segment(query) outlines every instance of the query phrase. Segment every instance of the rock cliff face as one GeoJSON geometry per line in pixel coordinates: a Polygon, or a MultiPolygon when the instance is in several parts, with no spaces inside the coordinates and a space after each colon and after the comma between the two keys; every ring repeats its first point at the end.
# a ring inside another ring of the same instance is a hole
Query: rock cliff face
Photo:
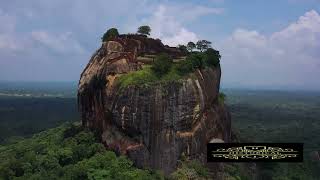
{"type": "Polygon", "coordinates": [[[185,56],[178,49],[166,47],[159,40],[155,40],[141,36],[132,36],[124,35],[105,43],[93,56],[81,75],[79,83],[78,96],[79,108],[82,114],[82,122],[84,126],[97,130],[101,133],[102,140],[107,148],[126,155],[139,167],[148,167],[162,170],[166,175],[176,169],[177,161],[182,154],[206,163],[206,144],[217,139],[227,142],[230,140],[230,116],[223,103],[218,103],[218,97],[221,73],[220,67],[199,70],[179,82],[164,85],[160,83],[148,88],[144,87],[130,86],[120,90],[117,80],[122,74],[141,69],[141,64],[137,61],[137,57],[147,54],[154,54],[165,52],[174,57],[185,56]]]}

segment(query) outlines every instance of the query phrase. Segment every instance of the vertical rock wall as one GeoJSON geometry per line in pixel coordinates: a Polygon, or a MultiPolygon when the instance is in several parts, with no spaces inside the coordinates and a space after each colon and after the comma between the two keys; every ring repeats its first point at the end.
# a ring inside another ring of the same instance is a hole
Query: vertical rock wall
{"type": "MultiPolygon", "coordinates": [[[[129,87],[120,90],[117,84],[117,78],[122,74],[137,70],[141,68],[135,60],[140,51],[156,51],[137,39],[122,39],[105,43],[93,56],[81,76],[78,94],[79,108],[82,114],[83,125],[99,131],[103,142],[107,148],[115,151],[120,154],[126,154],[139,167],[147,167],[163,170],[165,174],[171,173],[176,167],[178,159],[184,154],[191,158],[195,158],[205,163],[206,159],[206,144],[213,139],[220,139],[226,142],[230,141],[230,115],[223,104],[219,104],[218,100],[221,72],[220,67],[198,70],[191,75],[178,82],[165,85],[160,84],[149,87],[129,87]]],[[[153,49],[162,50],[163,46],[153,49]]]]}

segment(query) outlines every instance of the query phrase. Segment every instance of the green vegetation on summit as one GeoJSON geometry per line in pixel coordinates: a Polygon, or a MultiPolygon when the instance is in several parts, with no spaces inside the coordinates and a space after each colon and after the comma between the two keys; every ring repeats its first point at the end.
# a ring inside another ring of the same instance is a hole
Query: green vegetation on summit
{"type": "Polygon", "coordinates": [[[151,29],[149,26],[145,25],[144,26],[140,26],[138,29],[137,33],[145,35],[150,35],[151,29]]]}
{"type": "Polygon", "coordinates": [[[137,71],[122,75],[119,80],[120,86],[122,87],[126,87],[130,85],[141,86],[147,86],[153,84],[161,83],[165,83],[174,81],[176,82],[180,80],[184,77],[197,70],[198,69],[203,69],[209,67],[218,67],[220,62],[221,57],[218,51],[212,48],[208,48],[203,52],[195,51],[197,52],[189,52],[185,60],[181,60],[177,62],[173,62],[173,60],[168,54],[162,53],[155,57],[154,61],[151,66],[149,65],[144,66],[142,70],[137,71]]]}
{"type": "Polygon", "coordinates": [[[102,38],[101,38],[103,43],[104,42],[111,40],[111,39],[119,36],[119,33],[117,29],[115,28],[110,28],[103,36],[102,38]]]}
{"type": "MultiPolygon", "coordinates": [[[[164,52],[156,54],[152,61],[151,65],[144,65],[142,69],[140,70],[121,75],[119,79],[119,83],[121,87],[126,87],[131,85],[140,86],[148,86],[152,84],[172,82],[181,80],[185,76],[194,72],[198,69],[200,70],[209,67],[218,67],[220,62],[221,56],[219,52],[211,47],[211,42],[206,40],[200,40],[195,43],[193,42],[188,42],[187,45],[178,45],[177,49],[187,55],[176,62],[173,56],[164,52]],[[195,48],[199,51],[194,51],[195,48]]],[[[119,36],[118,30],[115,28],[111,28],[103,35],[102,40],[103,42],[111,40],[114,38],[119,36]]],[[[150,35],[151,29],[149,26],[145,25],[139,27],[137,33],[131,35],[145,35],[145,38],[148,39],[147,35],[150,35]]]]}

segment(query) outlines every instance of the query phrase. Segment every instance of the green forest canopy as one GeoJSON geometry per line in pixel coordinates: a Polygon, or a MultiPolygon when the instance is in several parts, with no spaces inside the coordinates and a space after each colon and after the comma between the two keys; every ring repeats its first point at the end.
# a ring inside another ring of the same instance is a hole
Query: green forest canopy
{"type": "MultiPolygon", "coordinates": [[[[164,177],[160,172],[142,169],[134,168],[132,161],[128,160],[125,156],[117,156],[114,152],[106,150],[104,146],[100,143],[95,133],[88,130],[78,124],[64,124],[62,126],[39,133],[28,139],[18,141],[18,142],[0,147],[0,179],[10,180],[11,179],[31,180],[56,179],[77,180],[79,179],[84,180],[88,179],[93,180],[140,180],[164,179],[164,177]]],[[[170,176],[170,179],[186,179],[191,177],[206,178],[208,175],[207,170],[195,161],[187,161],[181,165],[177,171],[170,176]]]]}

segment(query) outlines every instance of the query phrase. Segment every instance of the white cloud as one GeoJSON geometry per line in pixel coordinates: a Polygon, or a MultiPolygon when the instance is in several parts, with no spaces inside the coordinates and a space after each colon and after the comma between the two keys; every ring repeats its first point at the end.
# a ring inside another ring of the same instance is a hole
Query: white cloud
{"type": "Polygon", "coordinates": [[[118,27],[121,33],[123,33],[122,28],[127,21],[127,17],[134,17],[150,11],[145,5],[146,0],[118,0],[111,3],[104,0],[97,0],[94,2],[87,0],[80,1],[76,0],[57,0],[53,1],[47,0],[30,0],[26,1],[14,0],[1,2],[0,13],[0,80],[39,80],[43,81],[52,80],[77,80],[81,72],[87,63],[91,54],[100,44],[100,37],[107,28],[112,27],[118,27]]]}
{"type": "Polygon", "coordinates": [[[295,52],[296,54],[312,56],[318,59],[320,56],[319,48],[320,50],[320,16],[316,11],[312,10],[308,12],[303,16],[301,16],[297,22],[293,23],[283,30],[275,33],[271,36],[270,40],[276,48],[283,49],[285,53],[295,52]]]}
{"type": "Polygon", "coordinates": [[[15,17],[3,12],[0,8],[0,25],[1,23],[0,30],[0,50],[5,51],[14,51],[18,49],[19,47],[19,46],[16,39],[14,35],[14,33],[16,26],[16,19],[15,17]]]}
{"type": "Polygon", "coordinates": [[[238,46],[246,47],[251,48],[260,47],[264,47],[266,44],[267,38],[255,31],[249,31],[242,29],[237,29],[232,35],[230,40],[236,42],[238,46]]]}
{"type": "Polygon", "coordinates": [[[220,47],[223,57],[222,64],[224,68],[224,82],[229,85],[256,86],[271,86],[275,88],[289,86],[300,88],[307,86],[320,89],[320,85],[317,81],[316,77],[320,77],[320,26],[320,16],[316,11],[312,10],[300,17],[298,21],[291,24],[283,30],[274,33],[269,36],[263,35],[256,31],[251,31],[243,29],[237,29],[225,42],[221,43],[220,47]]]}
{"type": "Polygon", "coordinates": [[[151,36],[157,38],[162,39],[163,43],[171,46],[175,46],[179,44],[184,44],[189,41],[197,40],[199,38],[194,34],[196,33],[191,32],[184,28],[178,20],[173,16],[169,13],[166,6],[161,5],[158,8],[154,13],[152,17],[146,20],[146,24],[150,25],[152,29],[151,36]]]}
{"type": "Polygon", "coordinates": [[[173,5],[169,6],[165,5],[159,5],[155,10],[151,17],[143,20],[143,24],[149,24],[152,29],[151,36],[153,37],[162,39],[163,43],[171,46],[175,46],[179,44],[185,44],[190,41],[196,41],[200,38],[193,32],[182,25],[187,22],[189,23],[194,20],[202,16],[210,14],[221,14],[224,10],[220,8],[211,8],[200,6],[192,6],[189,4],[183,4],[178,6],[173,5]]]}
{"type": "Polygon", "coordinates": [[[164,44],[167,44],[172,46],[176,46],[180,44],[184,45],[191,41],[196,42],[198,39],[197,35],[194,33],[189,31],[184,28],[181,28],[178,32],[169,37],[163,37],[162,40],[164,44]]]}
{"type": "Polygon", "coordinates": [[[72,37],[72,33],[68,32],[65,32],[57,35],[49,33],[45,31],[33,31],[30,33],[24,33],[18,32],[17,21],[17,17],[3,12],[0,8],[0,24],[4,25],[0,27],[0,49],[2,53],[6,53],[8,55],[14,55],[18,52],[23,52],[31,51],[35,50],[33,46],[37,42],[59,53],[80,53],[84,52],[84,51],[80,44],[72,37]]]}
{"type": "Polygon", "coordinates": [[[203,16],[208,15],[219,15],[224,13],[226,9],[222,8],[215,8],[197,5],[191,4],[180,4],[178,5],[170,5],[166,6],[167,12],[169,14],[170,14],[183,22],[189,22],[197,19],[203,16]]]}
{"type": "Polygon", "coordinates": [[[14,38],[9,35],[5,34],[0,34],[0,49],[4,50],[8,50],[13,51],[18,49],[17,41],[16,43],[14,39],[14,38]]]}
{"type": "Polygon", "coordinates": [[[59,53],[82,53],[85,51],[84,50],[79,43],[72,38],[72,33],[70,32],[66,32],[58,35],[47,33],[49,32],[43,31],[32,31],[31,33],[32,39],[51,49],[59,53]]]}
{"type": "MultiPolygon", "coordinates": [[[[1,2],[0,15],[0,71],[0,78],[26,79],[28,73],[13,73],[17,72],[24,72],[28,68],[29,80],[33,80],[36,66],[40,71],[36,75],[43,80],[57,80],[56,70],[63,67],[67,70],[59,73],[62,79],[69,78],[77,79],[81,71],[88,61],[90,55],[100,44],[100,36],[107,27],[118,27],[120,33],[135,32],[137,27],[143,24],[151,25],[152,30],[152,37],[161,38],[165,44],[173,46],[180,44],[185,44],[189,41],[197,41],[200,37],[187,27],[195,22],[194,21],[207,15],[218,15],[225,12],[224,8],[215,8],[188,3],[177,3],[165,1],[160,2],[144,0],[119,0],[112,3],[104,0],[96,0],[94,4],[88,0],[81,1],[73,0],[68,1],[60,0],[53,1],[45,0],[41,1],[37,0],[24,1],[14,0],[1,2]],[[67,61],[57,61],[57,59],[71,59],[67,61]],[[1,60],[10,58],[10,62],[1,60]],[[80,52],[87,50],[85,54],[80,52]]],[[[320,76],[319,70],[320,66],[319,60],[320,54],[320,22],[319,14],[313,10],[301,16],[298,20],[282,30],[268,35],[263,34],[255,30],[248,30],[244,28],[238,28],[227,38],[222,43],[215,42],[223,57],[222,61],[223,69],[223,82],[230,84],[241,84],[245,86],[257,86],[261,85],[277,87],[283,85],[306,86],[311,87],[320,86],[316,78],[320,76]]],[[[222,2],[225,0],[209,0],[213,3],[222,2]]]]}

